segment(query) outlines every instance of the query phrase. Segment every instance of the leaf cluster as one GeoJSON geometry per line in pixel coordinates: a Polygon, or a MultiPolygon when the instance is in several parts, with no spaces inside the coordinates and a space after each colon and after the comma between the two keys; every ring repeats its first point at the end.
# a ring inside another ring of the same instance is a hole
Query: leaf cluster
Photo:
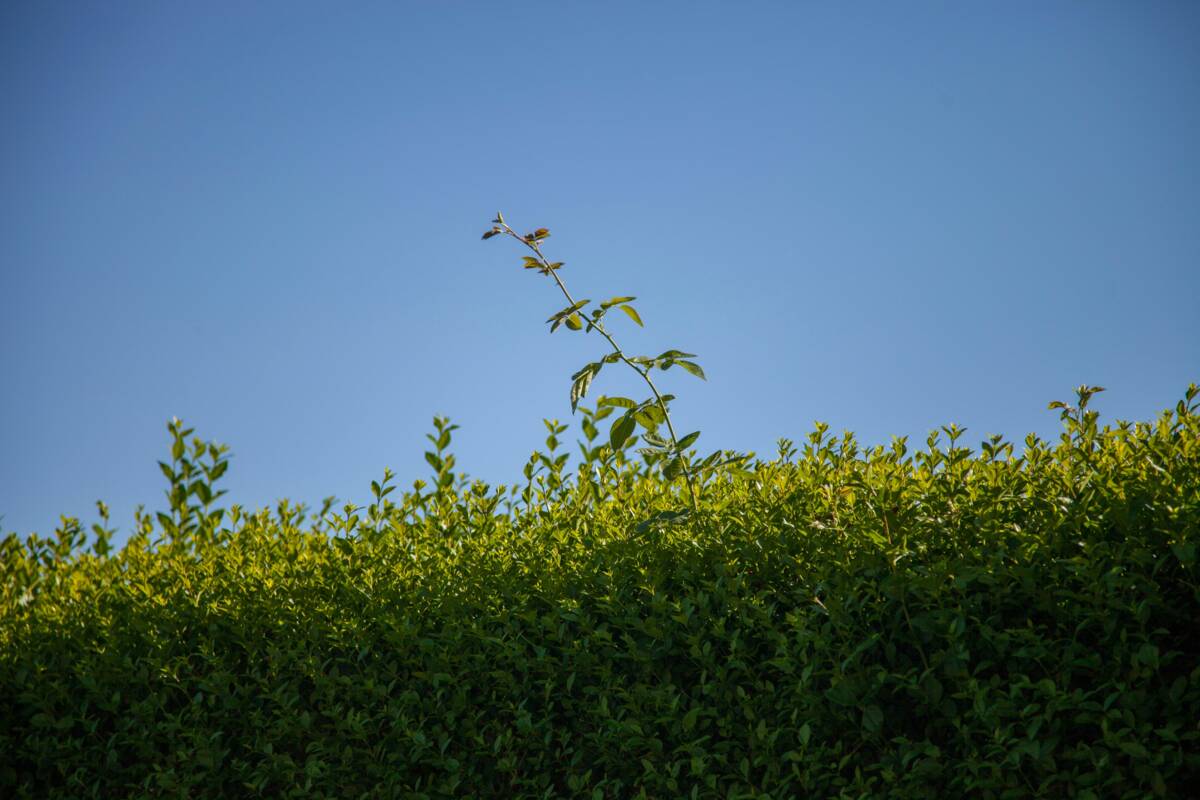
{"type": "Polygon", "coordinates": [[[597,306],[588,316],[582,313],[590,303],[589,299],[575,300],[558,273],[564,262],[550,262],[542,252],[541,244],[550,234],[548,229],[540,228],[529,234],[518,235],[505,221],[502,213],[497,213],[491,228],[482,235],[484,240],[504,234],[522,243],[533,254],[523,256],[523,267],[551,277],[569,304],[546,319],[552,334],[562,326],[569,330],[599,333],[611,350],[597,360],[588,363],[571,375],[570,403],[573,414],[605,365],[623,363],[642,379],[652,394],[651,398],[639,403],[627,398],[605,398],[600,404],[627,408],[626,412],[612,423],[610,443],[614,450],[620,449],[625,441],[633,437],[638,425],[643,428],[644,451],[650,463],[660,463],[662,475],[668,482],[682,476],[686,484],[693,513],[699,511],[699,485],[707,472],[719,464],[739,463],[747,457],[727,456],[725,461],[719,461],[723,453],[713,453],[698,464],[693,463],[690,447],[700,435],[699,430],[678,438],[670,415],[669,402],[675,397],[661,393],[650,374],[655,368],[664,371],[676,366],[706,381],[704,370],[693,359],[696,355],[671,348],[655,357],[627,355],[602,321],[610,309],[618,308],[639,326],[643,326],[642,317],[632,304],[635,296],[615,296],[597,306]],[[665,433],[660,433],[659,426],[665,426],[665,433]]]}

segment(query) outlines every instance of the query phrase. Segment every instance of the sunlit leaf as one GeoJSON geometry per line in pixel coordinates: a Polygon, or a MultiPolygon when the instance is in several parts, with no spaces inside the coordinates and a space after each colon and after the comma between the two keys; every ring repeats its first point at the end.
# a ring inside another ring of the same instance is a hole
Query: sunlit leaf
{"type": "Polygon", "coordinates": [[[635,300],[637,298],[633,296],[620,296],[611,298],[601,304],[602,308],[607,309],[613,306],[618,305],[635,300]]]}
{"type": "Polygon", "coordinates": [[[619,306],[620,310],[624,312],[639,326],[643,326],[643,323],[637,311],[632,306],[626,305],[619,306]]]}

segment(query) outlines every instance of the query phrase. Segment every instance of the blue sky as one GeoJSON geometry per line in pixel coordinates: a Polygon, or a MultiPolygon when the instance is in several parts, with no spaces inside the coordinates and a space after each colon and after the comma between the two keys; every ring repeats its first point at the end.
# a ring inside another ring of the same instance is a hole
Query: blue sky
{"type": "MultiPolygon", "coordinates": [[[[1195,3],[325,3],[5,3],[0,22],[0,511],[3,530],[50,532],[62,513],[94,520],[94,500],[105,499],[125,532],[137,503],[161,509],[167,419],[177,414],[206,437],[231,444],[230,500],[255,507],[286,497],[315,504],[327,494],[361,502],[386,465],[406,484],[428,472],[421,455],[433,413],[459,422],[454,449],[464,470],[493,482],[511,481],[545,434],[542,417],[569,418],[569,373],[604,350],[600,340],[547,332],[542,320],[562,305],[547,280],[523,271],[515,242],[478,240],[497,208],[520,228],[550,227],[549,256],[568,263],[562,275],[579,297],[637,294],[646,329],[614,322],[627,350],[657,353],[672,346],[698,353],[710,381],[667,375],[680,427],[705,431],[698,445],[773,453],[776,437],[802,438],[819,419],[875,442],[957,421],[974,443],[989,433],[1053,435],[1059,423],[1045,405],[1083,382],[1109,387],[1096,401],[1105,418],[1145,419],[1176,402],[1200,373],[1200,12],[1195,3]]],[[[593,392],[633,390],[630,381],[605,372],[593,392]]]]}

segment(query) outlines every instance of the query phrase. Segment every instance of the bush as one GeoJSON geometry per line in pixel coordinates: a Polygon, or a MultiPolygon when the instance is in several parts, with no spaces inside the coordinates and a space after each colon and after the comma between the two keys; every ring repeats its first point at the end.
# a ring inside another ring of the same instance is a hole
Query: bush
{"type": "Polygon", "coordinates": [[[435,477],[392,500],[391,473],[373,487],[373,503],[314,515],[287,503],[254,514],[213,509],[225,453],[173,422],[170,509],[154,518],[141,514],[126,546],[109,553],[107,527],[65,519],[55,539],[7,537],[0,546],[0,794],[9,797],[745,797],[1181,797],[1192,791],[1200,765],[1197,531],[1200,526],[1200,419],[1192,386],[1185,400],[1153,422],[1099,427],[1084,390],[1077,407],[1061,406],[1066,430],[1056,443],[1028,437],[1020,450],[994,436],[973,453],[950,425],[916,453],[902,440],[868,449],[819,425],[799,450],[784,439],[774,461],[735,462],[708,475],[693,512],[683,487],[628,451],[596,444],[595,411],[584,410],[583,460],[570,476],[557,449],[565,427],[549,422],[548,452],[534,454],[522,486],[493,488],[455,474],[447,420],[432,434],[435,477]]]}

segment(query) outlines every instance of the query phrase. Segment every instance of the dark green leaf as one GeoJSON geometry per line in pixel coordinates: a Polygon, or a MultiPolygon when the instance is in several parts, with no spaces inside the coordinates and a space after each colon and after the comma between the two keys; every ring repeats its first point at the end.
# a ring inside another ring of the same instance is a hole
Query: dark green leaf
{"type": "Polygon", "coordinates": [[[570,396],[572,411],[576,410],[579,400],[586,396],[587,391],[594,377],[599,371],[601,365],[592,363],[587,366],[575,374],[570,396]]]}
{"type": "Polygon", "coordinates": [[[680,473],[683,467],[683,459],[679,456],[675,456],[663,469],[663,475],[666,480],[674,480],[680,473]]]}
{"type": "Polygon", "coordinates": [[[625,443],[633,432],[636,426],[632,414],[628,412],[616,419],[610,429],[610,445],[614,452],[621,450],[625,443]]]}
{"type": "Polygon", "coordinates": [[[598,374],[602,367],[602,362],[590,362],[576,372],[571,376],[573,380],[577,380],[587,373],[598,374]]]}

